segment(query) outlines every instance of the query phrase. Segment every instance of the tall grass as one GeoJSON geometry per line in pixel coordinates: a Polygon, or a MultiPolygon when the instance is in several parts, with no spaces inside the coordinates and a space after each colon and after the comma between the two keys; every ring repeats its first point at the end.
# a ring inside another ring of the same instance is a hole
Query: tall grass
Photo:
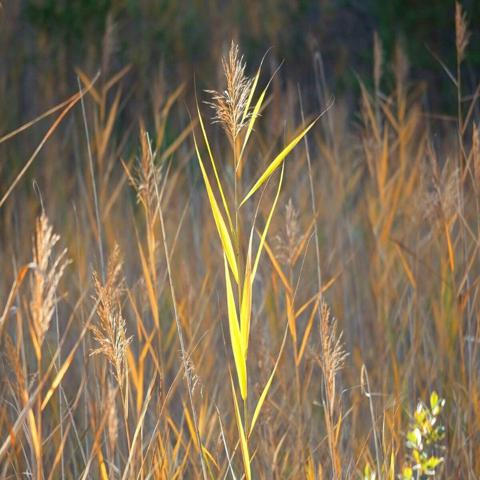
{"type": "Polygon", "coordinates": [[[0,134],[0,148],[10,151],[24,141],[31,154],[17,171],[9,172],[0,192],[0,261],[0,477],[5,478],[215,478],[369,478],[477,478],[480,467],[480,424],[478,271],[480,143],[478,129],[478,90],[469,92],[462,77],[469,48],[468,19],[459,5],[456,11],[457,64],[452,68],[438,60],[451,81],[458,108],[454,118],[426,110],[426,87],[409,83],[408,59],[398,45],[393,65],[386,65],[379,37],[374,39],[373,89],[361,78],[358,114],[353,121],[341,97],[332,107],[320,54],[311,69],[318,74],[317,108],[297,85],[277,81],[286,73],[266,57],[252,74],[234,43],[221,62],[223,83],[198,86],[191,100],[185,85],[169,86],[161,77],[152,85],[152,110],[126,131],[117,125],[131,97],[121,87],[129,68],[111,71],[112,42],[105,39],[102,75],[92,77],[78,68],[79,92],[24,126],[0,134]],[[383,77],[388,69],[394,72],[394,85],[383,77]]]}

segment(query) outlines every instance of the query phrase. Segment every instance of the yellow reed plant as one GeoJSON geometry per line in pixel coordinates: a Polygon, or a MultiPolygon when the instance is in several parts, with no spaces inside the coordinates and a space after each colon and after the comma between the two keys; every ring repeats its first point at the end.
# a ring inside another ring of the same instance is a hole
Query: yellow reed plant
{"type": "Polygon", "coordinates": [[[222,92],[211,91],[212,97],[211,105],[215,111],[214,122],[222,125],[231,147],[233,166],[233,200],[227,197],[226,179],[221,179],[206,130],[204,121],[197,103],[197,111],[200,129],[213,173],[209,175],[195,135],[194,144],[212,213],[222,247],[224,262],[226,294],[230,340],[240,395],[243,401],[243,420],[238,403],[236,388],[232,378],[231,385],[246,479],[252,478],[250,463],[251,459],[248,446],[248,439],[255,425],[275,374],[275,366],[257,402],[251,418],[248,411],[248,355],[252,310],[252,290],[266,238],[282,185],[284,161],[289,154],[315,124],[315,119],[303,129],[271,160],[266,168],[250,188],[244,190],[245,179],[243,175],[249,143],[255,124],[264,105],[270,82],[266,86],[255,101],[261,70],[261,64],[252,80],[245,75],[245,63],[239,53],[238,46],[232,43],[228,56],[222,62],[226,80],[226,89],[222,92]],[[242,249],[242,208],[281,166],[281,172],[275,197],[270,207],[263,231],[259,235],[259,241],[255,255],[253,251],[253,239],[255,230],[255,217],[251,223],[246,247],[242,249]]]}

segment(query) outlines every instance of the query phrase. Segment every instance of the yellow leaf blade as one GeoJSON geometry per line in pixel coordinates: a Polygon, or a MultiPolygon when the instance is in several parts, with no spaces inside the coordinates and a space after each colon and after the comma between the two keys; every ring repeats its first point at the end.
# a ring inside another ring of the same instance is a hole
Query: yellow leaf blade
{"type": "Polygon", "coordinates": [[[295,147],[310,130],[315,124],[320,117],[318,117],[313,121],[298,135],[277,155],[244,198],[241,203],[240,206],[244,204],[261,186],[282,163],[287,156],[295,147]]]}
{"type": "Polygon", "coordinates": [[[198,117],[202,133],[207,149],[212,167],[217,184],[220,194],[224,208],[226,213],[230,228],[233,232],[233,224],[231,219],[229,210],[228,206],[223,190],[221,183],[216,166],[211,148],[208,139],[199,107],[197,102],[196,104],[198,117]]]}
{"type": "Polygon", "coordinates": [[[41,405],[41,410],[43,411],[47,405],[49,401],[56,389],[59,385],[71,364],[76,350],[74,348],[70,353],[66,360],[61,367],[55,377],[46,395],[45,396],[41,405]]]}
{"type": "Polygon", "coordinates": [[[255,425],[269,390],[273,380],[276,370],[277,365],[275,365],[271,374],[267,382],[257,403],[252,419],[249,432],[249,437],[252,433],[255,425]]]}
{"type": "Polygon", "coordinates": [[[281,357],[284,349],[287,337],[288,331],[288,327],[285,331],[280,349],[273,369],[271,374],[257,403],[252,420],[249,431],[249,438],[252,433],[256,423],[262,407],[265,401],[267,395],[269,391],[276,371],[280,362],[281,357]]]}
{"type": "Polygon", "coordinates": [[[250,235],[250,239],[247,257],[245,272],[244,284],[242,292],[242,298],[240,312],[240,328],[242,339],[243,354],[245,359],[247,358],[250,326],[251,319],[252,297],[252,286],[253,280],[251,274],[252,273],[251,266],[252,235],[250,235]]]}
{"type": "Polygon", "coordinates": [[[239,408],[234,387],[233,382],[231,376],[230,378],[231,382],[232,394],[234,400],[235,414],[238,428],[240,435],[240,443],[243,461],[244,465],[245,475],[247,480],[251,480],[250,458],[246,436],[241,420],[239,408]]]}
{"type": "Polygon", "coordinates": [[[265,242],[266,237],[273,215],[280,193],[283,179],[284,170],[284,166],[282,164],[282,168],[279,182],[276,194],[271,209],[267,218],[266,224],[260,239],[260,242],[255,260],[252,272],[252,282],[254,280],[260,259],[261,255],[265,242]]]}
{"type": "Polygon", "coordinates": [[[256,120],[259,115],[259,112],[263,103],[268,88],[268,84],[267,86],[262,92],[258,100],[257,101],[251,116],[245,135],[241,151],[237,169],[241,164],[243,154],[254,126],[256,120]]]}
{"type": "Polygon", "coordinates": [[[229,324],[230,336],[234,359],[242,398],[245,400],[247,397],[247,383],[246,358],[243,354],[243,345],[241,332],[239,326],[237,313],[229,271],[226,259],[225,260],[225,279],[226,283],[227,305],[229,324]]]}
{"type": "Polygon", "coordinates": [[[196,140],[195,135],[194,136],[194,143],[199,163],[206,188],[212,212],[224,253],[226,257],[236,281],[238,283],[239,279],[238,270],[233,247],[228,230],[216,200],[203,164],[196,140]]]}

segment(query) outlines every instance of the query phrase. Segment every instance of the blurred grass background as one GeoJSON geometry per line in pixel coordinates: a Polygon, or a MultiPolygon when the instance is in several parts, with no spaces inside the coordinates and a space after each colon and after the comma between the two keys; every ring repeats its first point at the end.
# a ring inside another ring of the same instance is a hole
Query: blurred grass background
{"type": "MultiPolygon", "coordinates": [[[[224,339],[227,328],[221,253],[192,141],[193,130],[201,138],[194,101],[197,92],[213,149],[231,198],[233,177],[228,143],[212,120],[204,89],[222,89],[224,84],[220,61],[233,40],[238,41],[251,77],[268,49],[257,94],[284,59],[265,100],[267,107],[255,127],[244,175],[246,189],[304,122],[321,112],[334,95],[335,103],[286,161],[285,179],[269,237],[272,253],[264,257],[255,294],[249,381],[257,399],[275,363],[291,302],[306,355],[297,362],[298,339],[289,340],[251,446],[257,451],[252,467],[259,478],[330,478],[337,462],[349,478],[361,478],[366,466],[377,471],[377,478],[393,479],[410,457],[404,439],[418,401],[436,390],[445,400],[445,478],[477,478],[480,467],[480,326],[479,225],[480,159],[478,81],[480,68],[479,1],[463,1],[471,35],[464,59],[455,39],[455,4],[451,1],[304,1],[0,0],[0,138],[75,93],[100,71],[96,85],[62,122],[0,208],[1,311],[0,340],[10,338],[17,356],[17,371],[11,365],[16,355],[0,354],[0,431],[10,432],[41,377],[42,357],[33,359],[31,346],[31,259],[35,220],[44,208],[73,261],[59,287],[58,323],[46,335],[43,365],[58,351],[72,363],[46,410],[36,408],[35,417],[44,431],[44,458],[34,459],[31,437],[19,433],[14,448],[4,450],[4,471],[60,471],[57,447],[66,438],[61,465],[74,479],[89,471],[88,454],[97,473],[107,468],[112,478],[124,469],[132,452],[132,472],[161,468],[165,478],[200,478],[201,466],[183,379],[183,359],[202,384],[195,393],[201,437],[218,465],[216,472],[227,473],[229,461],[219,440],[222,427],[230,450],[239,444],[226,373],[232,359],[224,339]],[[106,363],[91,354],[96,340],[83,329],[94,316],[92,275],[118,246],[124,258],[125,287],[123,305],[127,334],[134,337],[128,349],[129,408],[115,448],[105,448],[100,418],[108,412],[106,363]],[[349,356],[334,389],[336,435],[324,425],[325,371],[317,316],[308,313],[318,291],[316,267],[322,264],[322,286],[349,356]],[[179,315],[190,358],[180,358],[157,213],[147,141],[151,141],[165,170],[163,206],[174,274],[179,315]],[[131,450],[130,439],[144,421],[146,437],[131,450]],[[78,396],[74,418],[62,420],[62,411],[78,396]],[[319,258],[315,254],[312,227],[318,221],[319,258]],[[159,379],[150,403],[147,387],[152,378],[159,379]],[[146,192],[151,196],[148,208],[134,201],[146,192]],[[79,437],[59,431],[58,425],[80,430],[79,437]],[[303,257],[287,258],[298,241],[303,257]],[[375,59],[374,32],[383,46],[375,59]],[[27,280],[16,289],[19,270],[27,280]],[[131,180],[144,174],[146,186],[131,180]],[[333,436],[337,448],[326,448],[333,436]],[[72,347],[82,337],[82,349],[72,347]]],[[[51,117],[0,143],[0,192],[4,196],[54,121],[51,117]]],[[[276,188],[270,184],[258,214],[263,225],[276,188]]],[[[242,471],[238,452],[234,469],[242,471]]],[[[7,445],[11,435],[0,437],[7,445]]]]}
{"type": "MultiPolygon", "coordinates": [[[[219,70],[217,60],[232,38],[241,43],[247,62],[256,61],[271,47],[277,60],[285,59],[286,76],[307,90],[313,90],[312,56],[320,51],[325,64],[326,76],[336,95],[347,95],[358,91],[357,74],[366,79],[371,77],[373,31],[377,31],[383,44],[386,64],[392,59],[396,41],[401,41],[411,66],[411,80],[432,83],[437,87],[428,92],[428,100],[435,107],[454,109],[455,99],[448,86],[448,80],[429,49],[448,65],[454,65],[455,57],[453,2],[449,0],[422,2],[411,0],[364,0],[276,0],[232,2],[213,0],[11,0],[3,3],[0,48],[3,76],[9,91],[9,124],[13,125],[23,120],[56,96],[65,94],[75,87],[74,66],[92,72],[101,62],[105,34],[109,32],[114,64],[123,66],[130,63],[134,68],[135,96],[140,100],[147,96],[151,80],[161,66],[168,80],[181,79],[191,82],[194,73],[201,84],[219,70]],[[49,79],[55,77],[54,95],[48,91],[49,79]]],[[[468,55],[468,67],[473,81],[473,71],[480,69],[480,52],[473,48],[468,55]]],[[[466,0],[464,6],[471,19],[480,18],[480,3],[474,0],[466,0]]],[[[385,81],[393,84],[392,73],[387,71],[385,81]]],[[[478,39],[478,30],[474,29],[472,43],[478,39]]]]}

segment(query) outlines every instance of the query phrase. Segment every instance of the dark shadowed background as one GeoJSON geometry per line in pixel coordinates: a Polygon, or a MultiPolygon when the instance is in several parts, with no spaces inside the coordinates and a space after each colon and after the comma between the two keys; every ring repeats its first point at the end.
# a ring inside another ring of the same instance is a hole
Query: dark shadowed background
{"type": "MultiPolygon", "coordinates": [[[[306,91],[314,88],[313,59],[315,53],[321,53],[325,66],[325,76],[335,95],[350,95],[358,89],[357,74],[368,82],[372,72],[373,34],[376,30],[382,42],[385,64],[392,58],[396,42],[401,42],[410,63],[412,81],[420,80],[436,86],[428,91],[428,100],[432,105],[443,109],[454,106],[455,92],[448,87],[448,79],[433,53],[453,69],[455,64],[454,4],[452,0],[419,1],[413,0],[266,0],[262,1],[176,0],[4,0],[0,23],[0,84],[4,107],[0,119],[0,130],[11,128],[72,91],[76,84],[74,67],[79,67],[91,74],[101,68],[113,71],[129,64],[133,67],[127,78],[138,108],[142,108],[142,98],[148,97],[153,78],[161,68],[167,81],[177,84],[182,80],[190,82],[195,74],[200,87],[218,68],[218,59],[232,38],[239,42],[248,61],[256,64],[268,48],[272,48],[271,65],[285,59],[284,72],[291,81],[299,82],[306,91]]],[[[478,38],[475,19],[480,18],[480,1],[466,0],[463,5],[471,21],[473,36],[478,38]]],[[[480,66],[480,51],[472,49],[468,53],[466,77],[480,66]]],[[[389,83],[391,74],[387,69],[383,82],[389,83]]]]}

